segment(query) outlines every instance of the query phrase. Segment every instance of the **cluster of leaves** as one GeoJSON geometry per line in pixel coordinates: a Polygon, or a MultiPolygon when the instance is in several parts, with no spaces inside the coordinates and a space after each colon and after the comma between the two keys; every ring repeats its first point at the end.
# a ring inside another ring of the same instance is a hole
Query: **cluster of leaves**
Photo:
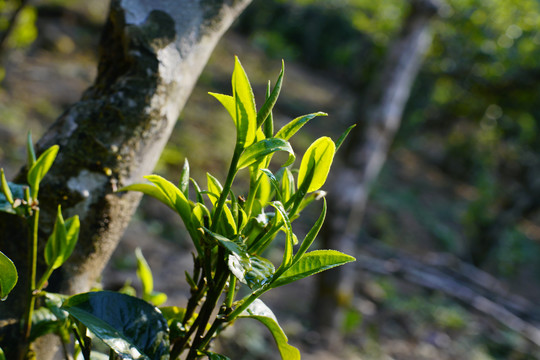
{"type": "Polygon", "coordinates": [[[178,213],[191,237],[196,250],[193,274],[186,273],[186,278],[191,287],[192,296],[186,309],[169,310],[178,315],[170,325],[179,329],[178,336],[172,338],[172,358],[189,349],[188,359],[203,354],[214,356],[206,350],[213,337],[238,317],[250,317],[259,320],[271,330],[284,360],[299,358],[298,350],[288,344],[287,339],[270,310],[259,298],[264,292],[327,269],[352,261],[352,257],[333,250],[308,251],[321,227],[326,213],[326,205],[324,201],[322,213],[303,241],[299,242],[292,230],[292,223],[306,205],[325,195],[320,190],[326,179],[336,150],[344,139],[347,132],[335,143],[328,137],[322,137],[313,142],[303,156],[296,178],[291,167],[295,160],[295,154],[288,140],[310,120],[326,114],[320,112],[298,117],[274,133],[271,111],[279,95],[284,75],[283,68],[273,89],[268,85],[266,101],[257,113],[252,89],[244,69],[236,57],[232,80],[233,96],[211,93],[228,111],[236,127],[236,145],[227,177],[223,185],[212,174],[207,174],[207,190],[202,190],[198,183],[189,176],[189,163],[185,161],[178,186],[157,175],[145,176],[150,183],[133,184],[122,189],[140,191],[159,200],[178,213]],[[281,264],[277,266],[262,255],[281,231],[286,235],[281,264]],[[249,193],[238,197],[232,190],[233,180],[243,168],[249,171],[249,193]],[[269,168],[274,154],[279,151],[288,153],[288,160],[274,173],[269,168]],[[209,326],[210,318],[222,293],[226,295],[217,317],[209,326]],[[248,294],[237,301],[238,282],[247,285],[248,294]],[[190,200],[190,190],[194,191],[194,200],[190,200]],[[294,245],[299,244],[299,249],[294,253],[294,245]]]}
{"type": "MultiPolygon", "coordinates": [[[[233,96],[211,93],[229,112],[237,130],[236,144],[227,177],[223,184],[211,174],[207,174],[207,190],[203,190],[190,175],[189,163],[185,161],[178,186],[157,175],[145,176],[149,183],[127,185],[120,191],[140,191],[161,201],[180,216],[193,242],[195,250],[193,272],[185,274],[192,293],[185,309],[174,306],[155,308],[167,300],[165,294],[154,291],[152,273],[141,251],[137,249],[137,273],[143,284],[142,300],[126,294],[136,293],[129,285],[122,292],[96,291],[68,297],[43,291],[52,272],[63,264],[73,251],[79,233],[79,221],[77,216],[64,220],[59,206],[54,228],[46,244],[44,254],[47,269],[36,286],[35,279],[39,208],[38,201],[39,184],[51,166],[58,152],[58,146],[50,147],[36,161],[30,137],[28,141],[29,163],[28,186],[8,183],[2,171],[2,193],[0,199],[0,210],[28,218],[32,252],[28,311],[24,321],[28,343],[47,333],[57,333],[64,344],[69,343],[71,331],[77,341],[75,349],[86,360],[99,353],[93,350],[91,333],[110,348],[109,358],[136,359],[176,359],[187,351],[186,360],[206,356],[211,359],[228,359],[209,350],[211,341],[225,328],[239,318],[257,319],[271,331],[283,359],[292,360],[301,358],[298,349],[290,345],[274,314],[259,298],[265,292],[331,268],[353,261],[354,257],[332,250],[308,251],[322,226],[326,213],[324,194],[320,189],[325,183],[335,153],[351,129],[347,129],[337,142],[324,136],[314,141],[304,154],[298,170],[291,169],[296,157],[288,140],[313,118],[327,114],[319,112],[298,117],[274,133],[272,111],[282,87],[284,66],[273,89],[268,85],[266,100],[258,113],[249,79],[236,57],[232,80],[233,96]],[[292,229],[292,223],[307,205],[322,198],[322,213],[303,240],[299,241],[292,229]],[[285,238],[282,260],[278,265],[263,256],[280,232],[285,238]],[[249,193],[239,196],[233,193],[232,186],[237,174],[245,168],[249,173],[249,193]],[[286,152],[289,159],[277,170],[271,171],[271,161],[275,152],[286,152]],[[36,296],[43,296],[44,306],[33,311],[36,296]],[[243,296],[239,297],[240,284],[244,284],[243,296]],[[194,200],[190,200],[190,189],[194,192],[194,200]]],[[[16,283],[17,275],[14,264],[0,252],[0,294],[5,297],[16,283]]]]}

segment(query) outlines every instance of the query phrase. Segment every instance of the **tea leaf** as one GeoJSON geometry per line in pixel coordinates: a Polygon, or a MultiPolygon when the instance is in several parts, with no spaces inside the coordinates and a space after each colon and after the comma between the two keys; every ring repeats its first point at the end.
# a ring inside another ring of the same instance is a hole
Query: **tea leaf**
{"type": "Polygon", "coordinates": [[[135,248],[135,254],[137,261],[137,272],[136,270],[137,275],[141,281],[143,294],[143,299],[147,301],[149,296],[153,291],[153,276],[150,268],[139,247],[135,248]]]}
{"type": "Polygon", "coordinates": [[[313,142],[312,144],[306,151],[302,159],[298,176],[298,183],[302,185],[306,175],[309,171],[309,167],[314,169],[313,177],[308,187],[307,192],[315,191],[322,187],[324,184],[328,175],[333,159],[335,152],[335,143],[328,137],[322,137],[313,142]]]}
{"type": "Polygon", "coordinates": [[[324,222],[327,210],[327,206],[326,199],[323,199],[323,208],[321,214],[302,242],[297,252],[294,256],[292,264],[294,265],[296,263],[300,260],[309,248],[313,243],[321,228],[324,222]]]}
{"type": "Polygon", "coordinates": [[[36,161],[36,157],[33,145],[32,136],[31,131],[29,131],[27,135],[27,140],[26,144],[27,152],[27,161],[28,169],[32,167],[36,161]]]}
{"type": "Polygon", "coordinates": [[[62,255],[65,248],[66,240],[66,231],[64,219],[63,219],[60,205],[57,209],[57,214],[54,226],[53,231],[49,237],[45,247],[44,258],[47,265],[52,269],[56,269],[62,265],[62,255]]]}
{"type": "Polygon", "coordinates": [[[248,78],[237,56],[235,58],[235,64],[233,72],[232,81],[233,96],[235,103],[235,113],[237,132],[237,142],[245,147],[250,145],[254,142],[257,126],[257,116],[254,95],[248,78]]]}
{"type": "Polygon", "coordinates": [[[277,151],[285,151],[289,153],[289,157],[287,162],[283,166],[287,166],[293,163],[295,159],[294,151],[288,141],[282,139],[276,138],[272,138],[266,139],[257,142],[245,149],[240,158],[237,168],[239,170],[244,168],[254,163],[263,159],[264,157],[277,151]]]}
{"type": "Polygon", "coordinates": [[[140,183],[134,184],[126,186],[117,191],[138,191],[150,196],[158,200],[169,207],[173,210],[176,210],[173,203],[170,200],[158,187],[153,184],[140,183]]]}
{"type": "Polygon", "coordinates": [[[207,173],[207,183],[208,191],[215,196],[209,196],[210,201],[214,207],[219,198],[223,190],[223,186],[221,184],[218,179],[217,179],[209,173],[207,173]]]}
{"type": "Polygon", "coordinates": [[[225,108],[226,109],[233,120],[237,127],[236,111],[234,97],[229,95],[221,94],[217,93],[209,92],[209,94],[217,99],[225,108]]]}
{"type": "Polygon", "coordinates": [[[18,275],[17,270],[14,264],[5,254],[0,251],[0,299],[3,299],[9,294],[16,284],[18,280],[18,275]]]}
{"type": "Polygon", "coordinates": [[[293,235],[291,223],[286,211],[283,206],[283,204],[277,201],[273,201],[270,205],[274,207],[280,215],[284,223],[284,230],[286,234],[285,248],[284,251],[282,263],[278,269],[277,273],[281,272],[288,268],[291,265],[293,256],[293,235]]]}
{"type": "Polygon", "coordinates": [[[246,282],[250,289],[255,290],[269,283],[273,277],[275,271],[275,267],[269,260],[262,257],[256,256],[250,256],[251,269],[245,272],[244,277],[246,282]]]}
{"type": "Polygon", "coordinates": [[[100,291],[79,294],[68,298],[61,308],[79,321],[113,350],[120,358],[125,359],[160,360],[169,356],[169,339],[167,322],[159,310],[146,302],[140,299],[123,294],[107,291],[100,291]]]}
{"type": "Polygon", "coordinates": [[[265,121],[270,114],[279,96],[281,89],[283,80],[284,72],[284,61],[282,61],[282,68],[275,86],[269,96],[267,97],[265,102],[257,114],[257,128],[259,128],[265,121]]]}
{"type": "Polygon", "coordinates": [[[356,260],[351,256],[347,255],[335,250],[316,250],[305,254],[292,266],[288,269],[276,280],[272,283],[271,287],[273,288],[284,285],[318,273],[323,271],[356,260]]]}
{"type": "Polygon", "coordinates": [[[261,300],[257,299],[238,317],[241,318],[249,318],[257,320],[266,326],[270,331],[276,342],[282,359],[285,360],[300,360],[300,353],[298,349],[288,344],[288,339],[281,327],[280,327],[274,314],[261,300]]]}
{"type": "Polygon", "coordinates": [[[6,201],[11,205],[13,205],[14,199],[13,201],[13,196],[10,188],[5,176],[3,168],[2,169],[1,167],[0,172],[1,189],[6,201]]]}
{"type": "Polygon", "coordinates": [[[189,231],[191,228],[191,207],[187,199],[183,193],[173,184],[160,176],[156,175],[150,175],[144,177],[158,187],[165,196],[176,211],[181,217],[186,227],[189,231]]]}
{"type": "Polygon", "coordinates": [[[351,130],[355,127],[356,127],[356,124],[353,124],[344,131],[344,132],[337,141],[336,144],[336,153],[342,144],[349,134],[351,130]]]}
{"type": "Polygon", "coordinates": [[[323,112],[314,113],[305,115],[296,118],[284,126],[276,133],[275,137],[283,139],[288,140],[301,128],[310,120],[318,116],[327,116],[327,114],[323,112]]]}
{"type": "Polygon", "coordinates": [[[38,195],[39,187],[41,181],[46,174],[49,170],[56,157],[59,150],[59,145],[53,145],[39,156],[39,157],[32,166],[29,171],[27,175],[27,180],[29,185],[31,189],[33,199],[37,199],[38,195]]]}

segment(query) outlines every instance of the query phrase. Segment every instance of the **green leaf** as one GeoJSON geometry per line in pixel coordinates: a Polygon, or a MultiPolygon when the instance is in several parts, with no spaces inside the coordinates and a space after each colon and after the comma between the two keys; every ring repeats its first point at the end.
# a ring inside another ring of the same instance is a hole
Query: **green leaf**
{"type": "Polygon", "coordinates": [[[61,207],[58,205],[57,215],[52,234],[50,236],[45,247],[44,256],[46,264],[52,269],[56,269],[62,265],[69,257],[72,253],[78,239],[80,224],[78,216],[75,216],[64,221],[61,211],[61,207]]]}
{"type": "Polygon", "coordinates": [[[223,187],[217,178],[216,178],[209,173],[207,173],[207,185],[209,193],[209,198],[213,206],[214,205],[215,205],[217,201],[218,201],[222,191],[223,191],[223,187]],[[210,194],[214,194],[211,197],[210,194]]]}
{"type": "Polygon", "coordinates": [[[235,110],[237,133],[237,142],[245,147],[251,145],[255,139],[257,124],[257,116],[254,95],[248,78],[237,56],[235,58],[235,64],[233,72],[232,81],[233,96],[235,103],[235,110]]]}
{"type": "Polygon", "coordinates": [[[184,162],[183,169],[180,177],[179,186],[178,186],[180,190],[184,193],[185,197],[189,199],[189,188],[190,170],[189,163],[187,159],[187,157],[184,162]]]}
{"type": "Polygon", "coordinates": [[[0,251],[0,300],[6,298],[16,284],[18,279],[18,275],[17,270],[14,264],[5,254],[0,251]]]}
{"type": "Polygon", "coordinates": [[[281,189],[283,198],[283,202],[284,204],[288,202],[293,196],[296,190],[294,177],[290,169],[288,168],[284,168],[284,171],[282,175],[281,185],[281,189]]]}
{"type": "Polygon", "coordinates": [[[61,308],[79,321],[113,350],[122,359],[129,359],[160,360],[169,357],[169,339],[167,322],[159,310],[141,299],[118,293],[106,291],[79,294],[68,298],[61,308]]]}
{"type": "Polygon", "coordinates": [[[278,273],[285,270],[291,265],[293,257],[293,243],[294,243],[291,223],[286,211],[283,206],[283,204],[278,201],[273,201],[270,205],[276,209],[280,215],[284,223],[284,230],[286,234],[285,248],[284,251],[282,263],[278,269],[278,273]]]}
{"type": "Polygon", "coordinates": [[[210,95],[214,97],[223,105],[230,115],[236,125],[237,125],[236,120],[236,111],[234,97],[229,95],[221,94],[217,93],[209,92],[210,95]]]}
{"type": "Polygon", "coordinates": [[[268,178],[276,194],[276,197],[278,201],[282,201],[282,197],[280,185],[278,180],[277,179],[269,169],[260,169],[268,178]]]}
{"type": "Polygon", "coordinates": [[[323,199],[323,208],[321,214],[316,222],[305,237],[300,246],[300,247],[294,256],[292,263],[293,265],[299,261],[313,243],[321,228],[324,222],[327,210],[326,199],[323,199]]]}
{"type": "Polygon", "coordinates": [[[345,131],[336,142],[336,153],[342,144],[349,134],[352,129],[357,125],[355,124],[353,124],[345,130],[345,131]]]}
{"type": "Polygon", "coordinates": [[[36,161],[36,157],[33,145],[32,136],[31,131],[29,131],[27,135],[27,140],[26,144],[27,150],[27,161],[28,169],[32,167],[36,161]]]}
{"type": "Polygon", "coordinates": [[[4,352],[2,348],[0,346],[0,360],[6,360],[4,352]]]}
{"type": "Polygon", "coordinates": [[[313,177],[308,187],[307,192],[315,191],[322,187],[324,184],[328,175],[333,159],[335,152],[335,143],[328,137],[322,137],[313,142],[312,144],[306,151],[302,159],[298,176],[298,184],[302,184],[311,167],[314,169],[313,177]]]}
{"type": "Polygon", "coordinates": [[[222,233],[226,235],[227,236],[232,237],[237,234],[236,220],[234,218],[231,211],[227,205],[223,205],[223,210],[221,214],[220,224],[223,231],[222,233]]]}
{"type": "Polygon", "coordinates": [[[176,210],[173,205],[169,199],[158,187],[153,184],[141,183],[133,184],[121,188],[117,191],[137,191],[141,192],[146,195],[148,195],[158,200],[169,207],[173,210],[176,210]]]}
{"type": "Polygon", "coordinates": [[[271,287],[273,288],[287,284],[332,268],[356,260],[351,256],[347,255],[335,250],[316,250],[305,254],[292,266],[283,273],[277,280],[272,283],[271,287]]]}
{"type": "Polygon", "coordinates": [[[61,211],[60,204],[57,209],[57,214],[54,226],[53,231],[49,237],[45,247],[44,258],[47,265],[52,269],[56,269],[62,265],[63,261],[62,255],[65,248],[66,240],[66,229],[64,220],[61,211]]]}
{"type": "Polygon", "coordinates": [[[283,166],[287,166],[293,163],[295,159],[294,151],[288,141],[277,138],[271,138],[259,141],[246,148],[240,157],[237,168],[239,170],[261,160],[268,155],[278,151],[285,151],[289,153],[289,157],[287,161],[283,166]]]}
{"type": "Polygon", "coordinates": [[[137,261],[137,272],[136,270],[137,275],[141,281],[142,284],[143,298],[146,302],[153,291],[153,276],[150,268],[139,247],[135,248],[135,254],[137,261]]]}
{"type": "Polygon", "coordinates": [[[31,189],[31,194],[33,199],[37,199],[38,195],[40,182],[47,173],[52,165],[56,157],[59,150],[59,145],[53,145],[39,156],[39,157],[30,169],[27,175],[27,180],[29,185],[31,189]]]}
{"type": "MultiPolygon", "coordinates": [[[[263,123],[263,133],[267,139],[273,137],[274,128],[274,124],[272,112],[271,110],[263,123]]],[[[267,88],[266,95],[265,99],[268,100],[271,95],[270,90],[270,80],[267,84],[267,88]]]]}
{"type": "Polygon", "coordinates": [[[259,128],[265,121],[270,114],[279,96],[281,89],[283,80],[284,72],[284,61],[282,61],[282,68],[275,86],[269,96],[267,97],[265,102],[257,114],[257,128],[259,128]]]}
{"type": "Polygon", "coordinates": [[[259,256],[250,256],[250,262],[251,268],[245,272],[244,277],[246,282],[250,289],[254,290],[258,289],[267,284],[272,280],[275,270],[274,265],[269,260],[259,256]]]}
{"type": "Polygon", "coordinates": [[[212,352],[207,352],[206,351],[205,356],[206,354],[209,360],[229,360],[231,359],[226,356],[212,352]]]}
{"type": "Polygon", "coordinates": [[[0,172],[1,189],[6,201],[12,206],[14,201],[12,193],[8,183],[5,176],[3,167],[2,169],[1,167],[0,172]]]}
{"type": "Polygon", "coordinates": [[[65,321],[61,320],[49,309],[45,307],[41,307],[33,311],[32,318],[32,325],[30,337],[29,339],[31,342],[42,336],[52,333],[57,333],[61,327],[65,324],[65,321]]]}
{"type": "Polygon", "coordinates": [[[302,127],[310,120],[318,116],[327,116],[327,114],[323,112],[314,113],[305,115],[300,117],[296,118],[284,126],[276,133],[275,137],[283,139],[288,140],[302,127]]]}
{"type": "Polygon", "coordinates": [[[144,177],[158,187],[182,219],[186,227],[189,231],[191,228],[191,207],[187,199],[183,193],[173,184],[169,181],[158,175],[150,175],[144,177]]]}
{"type": "Polygon", "coordinates": [[[282,329],[279,325],[275,316],[271,310],[260,300],[256,299],[238,318],[249,318],[257,320],[266,326],[270,331],[276,342],[282,359],[285,360],[300,360],[300,353],[298,349],[288,344],[288,339],[282,329]]]}
{"type": "MultiPolygon", "coordinates": [[[[24,188],[28,186],[16,184],[11,182],[6,182],[9,188],[12,195],[13,200],[20,199],[24,199],[24,188]]],[[[15,210],[12,205],[7,199],[3,192],[0,192],[0,211],[13,214],[17,214],[16,208],[15,210]]]]}

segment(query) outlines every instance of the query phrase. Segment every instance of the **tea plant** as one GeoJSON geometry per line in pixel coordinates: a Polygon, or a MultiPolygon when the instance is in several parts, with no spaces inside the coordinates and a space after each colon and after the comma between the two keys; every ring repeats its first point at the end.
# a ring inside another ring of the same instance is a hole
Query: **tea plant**
{"type": "MultiPolygon", "coordinates": [[[[281,89],[284,72],[283,66],[273,90],[268,83],[265,103],[257,112],[251,84],[237,57],[232,77],[232,96],[211,93],[227,110],[236,127],[236,142],[227,176],[223,184],[208,172],[205,191],[190,175],[189,162],[185,161],[178,185],[156,175],[145,176],[148,182],[129,185],[119,191],[140,191],[161,201],[180,216],[194,245],[193,270],[184,274],[192,294],[185,308],[173,306],[155,308],[167,299],[165,295],[154,291],[152,274],[141,252],[137,250],[138,274],[143,284],[142,300],[125,294],[103,291],[78,294],[68,298],[42,291],[45,301],[42,325],[54,322],[56,326],[48,326],[43,332],[56,332],[65,342],[69,341],[68,331],[72,331],[77,342],[76,350],[86,359],[90,359],[92,340],[87,331],[103,341],[110,349],[109,358],[136,359],[196,359],[204,356],[210,359],[228,359],[209,350],[211,342],[225,328],[241,318],[255,318],[267,327],[275,339],[282,358],[288,360],[300,359],[300,351],[291,345],[273,313],[260,299],[265,292],[354,260],[351,256],[332,250],[308,251],[322,226],[327,211],[324,191],[320,190],[325,182],[336,151],[344,140],[350,128],[335,142],[328,137],[322,137],[313,142],[303,156],[298,171],[292,169],[296,156],[288,140],[313,118],[326,115],[320,112],[297,117],[275,133],[272,112],[281,89]],[[321,215],[301,242],[293,232],[292,223],[306,206],[316,200],[322,200],[321,215]],[[246,193],[234,194],[233,184],[238,174],[244,172],[249,178],[249,188],[246,193]],[[277,264],[264,257],[266,249],[282,245],[282,260],[277,264]],[[286,152],[289,158],[277,170],[272,161],[275,152],[286,152]],[[284,246],[274,240],[279,233],[284,233],[284,246]]],[[[74,220],[62,223],[60,209],[57,222],[63,231],[55,231],[69,238],[45,255],[52,270],[69,256],[73,242],[74,220]]],[[[32,294],[43,286],[41,280],[36,287],[32,287],[32,294]]],[[[12,286],[13,280],[6,279],[7,287],[12,286]]],[[[9,199],[9,190],[4,190],[5,198],[9,199]]]]}

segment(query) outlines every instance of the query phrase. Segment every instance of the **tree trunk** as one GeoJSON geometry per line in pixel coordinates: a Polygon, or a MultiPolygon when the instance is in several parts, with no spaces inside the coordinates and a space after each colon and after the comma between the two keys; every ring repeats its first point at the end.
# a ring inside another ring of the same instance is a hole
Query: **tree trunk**
{"type": "MultiPolygon", "coordinates": [[[[51,230],[57,204],[61,204],[65,217],[79,214],[81,221],[80,239],[73,254],[65,266],[55,272],[47,290],[71,294],[89,290],[98,277],[116,246],[140,200],[140,193],[116,193],[117,188],[142,180],[142,176],[151,172],[194,85],[217,41],[251,0],[112,0],[109,15],[101,38],[98,74],[94,84],[84,94],[81,100],[66,111],[37,143],[38,153],[55,144],[60,144],[60,151],[54,164],[41,186],[40,197],[41,217],[40,250],[51,230]]],[[[0,248],[15,262],[21,278],[8,300],[0,304],[0,346],[5,350],[7,359],[19,359],[17,352],[21,345],[17,322],[23,311],[28,268],[26,261],[27,245],[25,231],[20,222],[10,214],[0,215],[0,248]]],[[[37,355],[40,360],[51,358],[53,353],[49,345],[37,355]]],[[[25,183],[25,169],[14,180],[18,183],[25,183]]]]}
{"type": "MultiPolygon", "coordinates": [[[[372,87],[367,108],[353,113],[363,113],[365,121],[352,135],[344,152],[331,173],[329,184],[328,202],[330,210],[322,236],[324,248],[333,248],[354,255],[355,241],[359,233],[371,185],[378,175],[387,155],[391,143],[400,123],[404,107],[426,51],[431,42],[430,22],[439,7],[433,0],[412,0],[410,12],[404,23],[401,33],[390,48],[379,77],[372,87]]],[[[323,337],[330,345],[339,343],[336,333],[342,320],[342,309],[348,306],[353,296],[354,267],[343,266],[320,274],[317,278],[317,288],[315,298],[314,325],[323,337]]]]}

